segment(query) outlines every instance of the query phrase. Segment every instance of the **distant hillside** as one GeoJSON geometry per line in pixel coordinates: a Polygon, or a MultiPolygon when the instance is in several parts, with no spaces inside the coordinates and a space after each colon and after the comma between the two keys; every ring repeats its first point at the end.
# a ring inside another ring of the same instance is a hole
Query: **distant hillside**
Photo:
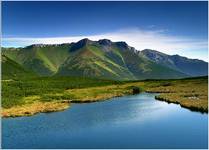
{"type": "Polygon", "coordinates": [[[199,66],[194,68],[193,72],[186,67],[190,65],[194,65],[194,61],[180,56],[177,60],[173,58],[171,63],[169,59],[169,61],[156,61],[158,57],[162,58],[162,60],[167,59],[168,55],[158,52],[159,57],[155,55],[158,55],[152,53],[158,51],[146,50],[140,52],[129,46],[124,42],[113,42],[107,39],[96,41],[92,41],[88,39],[84,39],[74,43],[61,44],[53,45],[45,45],[41,44],[33,45],[23,48],[4,48],[2,51],[3,54],[12,60],[15,61],[23,67],[28,69],[42,76],[81,76],[99,78],[104,78],[118,80],[125,80],[148,79],[182,78],[184,77],[205,75],[205,72],[207,72],[207,68],[205,68],[206,62],[200,61],[203,63],[199,66]],[[203,72],[198,71],[202,67],[203,72]],[[182,65],[183,62],[186,66],[182,65]],[[180,66],[179,62],[181,62],[180,66]]]}
{"type": "Polygon", "coordinates": [[[190,76],[203,76],[208,75],[208,63],[205,62],[201,60],[195,59],[188,59],[188,58],[177,55],[169,55],[153,50],[146,49],[146,50],[141,51],[140,55],[141,54],[145,56],[145,57],[154,62],[158,64],[160,64],[170,68],[181,72],[190,76]]]}
{"type": "Polygon", "coordinates": [[[57,71],[59,67],[68,56],[68,45],[62,45],[58,46],[52,45],[43,45],[39,44],[41,45],[32,45],[24,48],[20,48],[14,49],[13,48],[7,49],[3,49],[2,52],[4,54],[11,59],[15,61],[20,64],[26,68],[35,72],[40,75],[44,76],[48,76],[53,75],[57,71]]]}
{"type": "Polygon", "coordinates": [[[29,71],[28,71],[25,69],[20,65],[15,62],[4,55],[3,54],[1,60],[2,64],[1,63],[2,71],[2,79],[18,78],[22,78],[30,76],[35,76],[35,74],[29,71]]]}

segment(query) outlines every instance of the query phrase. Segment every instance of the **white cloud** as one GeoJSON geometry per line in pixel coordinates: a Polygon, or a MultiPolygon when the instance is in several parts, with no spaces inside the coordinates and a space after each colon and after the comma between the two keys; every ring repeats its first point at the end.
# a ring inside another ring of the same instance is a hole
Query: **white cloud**
{"type": "Polygon", "coordinates": [[[76,36],[67,37],[63,37],[41,38],[3,38],[2,41],[2,45],[7,47],[10,46],[26,46],[32,44],[56,44],[65,43],[76,42],[84,38],[88,38],[92,40],[107,39],[109,39],[113,41],[124,41],[129,45],[136,48],[138,50],[146,49],[147,48],[156,50],[169,54],[177,54],[186,56],[192,58],[197,58],[202,59],[206,61],[208,61],[207,57],[208,41],[206,40],[194,39],[186,37],[175,36],[167,35],[165,30],[142,30],[134,28],[135,29],[129,29],[116,31],[116,32],[100,34],[96,35],[76,36]]]}

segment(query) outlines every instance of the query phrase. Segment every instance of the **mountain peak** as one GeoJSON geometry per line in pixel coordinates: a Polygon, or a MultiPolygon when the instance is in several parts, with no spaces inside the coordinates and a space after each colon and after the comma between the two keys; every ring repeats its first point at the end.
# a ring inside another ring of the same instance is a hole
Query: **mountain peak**
{"type": "Polygon", "coordinates": [[[87,38],[83,38],[85,39],[81,39],[80,41],[77,42],[87,42],[91,41],[91,40],[87,38]]]}
{"type": "Polygon", "coordinates": [[[158,53],[162,53],[156,50],[149,49],[145,49],[140,52],[147,52],[158,53]]]}
{"type": "Polygon", "coordinates": [[[72,47],[69,49],[72,51],[79,49],[87,45],[88,44],[90,44],[94,42],[88,39],[89,38],[85,38],[75,43],[73,43],[72,47]]]}
{"type": "MultiPolygon", "coordinates": [[[[55,44],[47,46],[46,44],[38,44],[32,45],[25,50],[24,48],[18,48],[18,53],[13,50],[15,49],[4,49],[1,53],[10,58],[15,58],[14,61],[19,64],[23,67],[42,76],[50,76],[54,74],[64,76],[80,76],[104,78],[122,80],[128,79],[131,80],[137,79],[164,78],[178,78],[188,76],[200,76],[207,75],[207,71],[208,63],[202,61],[198,61],[193,59],[188,59],[184,57],[176,55],[168,55],[158,51],[149,49],[138,51],[132,47],[131,47],[125,42],[112,42],[107,39],[102,39],[97,41],[93,41],[86,38],[74,43],[67,43],[63,45],[55,45],[55,44]]],[[[3,58],[4,63],[6,58],[3,58]]]]}
{"type": "Polygon", "coordinates": [[[129,47],[127,43],[123,41],[119,41],[121,42],[115,42],[115,44],[119,47],[124,49],[128,49],[129,47]]]}
{"type": "Polygon", "coordinates": [[[107,39],[102,39],[98,41],[99,44],[104,45],[110,46],[112,44],[111,40],[107,39]]]}
{"type": "Polygon", "coordinates": [[[89,40],[91,39],[86,38],[82,39],[74,44],[78,44],[85,45],[90,44],[94,41],[89,40]]]}
{"type": "Polygon", "coordinates": [[[158,58],[161,57],[161,58],[164,57],[162,58],[170,56],[168,55],[163,53],[155,50],[149,49],[145,49],[141,51],[142,54],[147,56],[148,57],[152,57],[152,59],[158,58]]]}
{"type": "Polygon", "coordinates": [[[44,47],[46,45],[42,44],[34,44],[24,47],[27,48],[31,48],[40,47],[44,47]]]}

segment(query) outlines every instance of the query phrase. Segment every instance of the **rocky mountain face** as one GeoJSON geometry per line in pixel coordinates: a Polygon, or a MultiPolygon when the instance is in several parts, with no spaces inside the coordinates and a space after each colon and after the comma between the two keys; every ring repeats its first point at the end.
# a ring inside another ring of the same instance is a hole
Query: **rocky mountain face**
{"type": "Polygon", "coordinates": [[[153,50],[146,49],[146,50],[141,51],[142,56],[143,55],[150,60],[158,64],[160,64],[170,68],[181,72],[190,76],[204,76],[208,74],[208,63],[205,62],[201,60],[195,59],[188,59],[188,58],[177,55],[169,55],[153,50]]]}
{"type": "Polygon", "coordinates": [[[138,51],[124,42],[113,42],[107,39],[103,39],[98,41],[92,41],[88,39],[83,39],[75,43],[68,43],[52,45],[47,45],[39,44],[28,46],[24,48],[3,48],[1,53],[21,66],[25,69],[36,73],[41,76],[80,76],[109,79],[120,80],[156,79],[181,78],[185,77],[206,75],[208,63],[203,61],[190,59],[175,55],[172,56],[161,53],[157,51],[149,50],[138,51]]]}

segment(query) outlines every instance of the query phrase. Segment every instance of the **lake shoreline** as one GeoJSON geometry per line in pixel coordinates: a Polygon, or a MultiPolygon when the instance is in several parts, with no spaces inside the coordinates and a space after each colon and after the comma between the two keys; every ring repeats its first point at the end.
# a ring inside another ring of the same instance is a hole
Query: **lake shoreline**
{"type": "Polygon", "coordinates": [[[176,105],[155,100],[155,96],[159,94],[142,92],[142,93],[135,95],[130,95],[92,103],[74,104],[70,105],[70,108],[64,111],[47,114],[40,114],[29,117],[3,118],[2,126],[3,128],[3,148],[8,149],[16,148],[17,149],[35,149],[40,148],[51,149],[55,148],[66,149],[78,149],[87,148],[91,149],[100,148],[130,148],[134,149],[141,148],[203,148],[207,147],[207,114],[203,114],[191,112],[176,105]],[[124,145],[119,144],[117,143],[124,142],[124,145]],[[153,141],[150,146],[150,139],[153,141]],[[168,134],[170,138],[166,138],[168,134]],[[173,143],[176,139],[177,141],[173,143]]]}
{"type": "MultiPolygon", "coordinates": [[[[54,102],[48,102],[51,106],[51,108],[40,109],[40,110],[33,112],[29,111],[25,111],[25,110],[29,110],[27,108],[23,111],[19,111],[19,113],[15,114],[14,111],[18,107],[14,108],[11,108],[11,112],[9,109],[3,109],[2,112],[2,117],[5,118],[25,117],[29,117],[40,113],[49,113],[63,111],[67,109],[69,109],[71,104],[76,103],[82,104],[87,103],[101,102],[106,101],[112,98],[121,97],[131,95],[135,95],[130,93],[126,95],[125,95],[109,97],[105,99],[106,98],[94,100],[84,100],[86,101],[79,100],[81,101],[75,100],[64,100],[60,102],[56,103],[56,104],[62,104],[60,105],[53,105],[51,104],[55,104],[54,102]]],[[[197,112],[204,113],[208,114],[208,111],[203,109],[200,109],[196,107],[192,107],[186,106],[178,102],[173,102],[168,99],[161,98],[159,94],[158,96],[155,96],[155,100],[163,101],[164,102],[171,103],[179,105],[183,108],[189,109],[191,111],[197,112]]],[[[138,94],[146,93],[150,93],[154,94],[154,93],[158,94],[161,92],[145,91],[138,94]]],[[[37,105],[44,105],[44,103],[40,103],[37,105]]],[[[35,104],[32,104],[32,108],[33,106],[35,104]]],[[[26,106],[21,107],[22,108],[26,106]]],[[[20,110],[20,107],[19,108],[20,110]]]]}
{"type": "Polygon", "coordinates": [[[161,95],[157,96],[155,96],[155,99],[160,101],[167,102],[169,105],[171,103],[179,105],[183,108],[189,109],[191,111],[195,112],[199,112],[203,114],[204,113],[208,114],[208,110],[201,107],[197,107],[191,106],[181,103],[177,101],[172,101],[172,100],[161,97],[161,95]]]}
{"type": "Polygon", "coordinates": [[[2,118],[10,118],[32,116],[41,113],[48,113],[62,111],[68,109],[70,106],[70,104],[63,103],[57,102],[35,102],[31,104],[27,104],[22,106],[13,107],[8,109],[2,109],[2,118]]]}
{"type": "Polygon", "coordinates": [[[79,104],[85,103],[89,103],[106,101],[112,98],[125,96],[129,95],[133,95],[132,94],[130,89],[127,93],[127,90],[126,93],[119,93],[115,94],[113,91],[112,95],[108,95],[106,94],[102,97],[97,98],[93,99],[89,99],[73,100],[63,100],[59,102],[53,102],[55,101],[49,102],[35,102],[31,104],[27,104],[22,106],[13,107],[8,109],[2,109],[2,117],[4,118],[8,118],[23,117],[32,116],[41,113],[49,113],[54,112],[63,111],[69,108],[72,102],[73,103],[81,103],[79,104]],[[45,107],[42,109],[34,109],[34,107],[45,105],[46,103],[46,107],[45,107]],[[49,109],[47,106],[50,106],[49,109]],[[32,110],[34,111],[29,111],[32,110]]]}
{"type": "MultiPolygon", "coordinates": [[[[27,97],[23,97],[22,100],[25,103],[21,105],[15,105],[11,107],[7,107],[2,109],[2,117],[13,117],[30,116],[39,113],[45,113],[65,110],[65,109],[69,108],[71,103],[89,103],[93,102],[104,101],[114,97],[120,97],[133,94],[134,88],[137,88],[139,93],[143,92],[152,93],[159,93],[155,98],[157,100],[164,101],[170,103],[179,104],[183,108],[203,113],[208,113],[208,107],[207,78],[198,78],[196,79],[192,79],[170,80],[154,80],[131,82],[126,82],[118,84],[113,83],[108,85],[96,86],[89,86],[82,88],[66,88],[60,92],[48,93],[33,95],[28,95],[27,97]]],[[[9,81],[12,86],[11,82],[12,83],[16,81],[9,81]]]]}

